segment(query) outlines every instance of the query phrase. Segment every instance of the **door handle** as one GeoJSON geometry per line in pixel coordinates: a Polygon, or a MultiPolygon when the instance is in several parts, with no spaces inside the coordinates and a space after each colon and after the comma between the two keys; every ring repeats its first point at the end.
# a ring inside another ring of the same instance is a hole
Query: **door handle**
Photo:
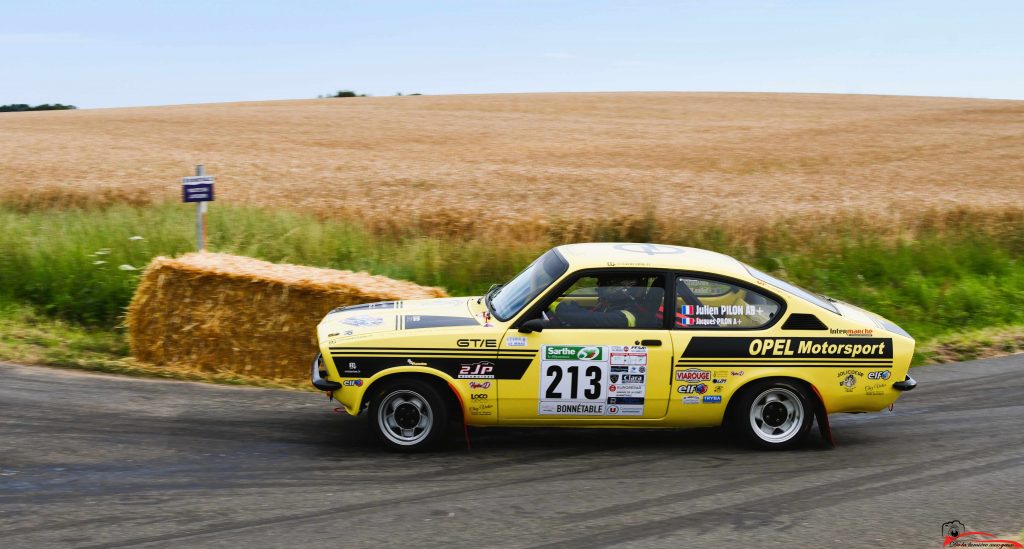
{"type": "Polygon", "coordinates": [[[636,343],[637,345],[648,346],[662,346],[662,341],[658,339],[645,339],[636,343]]]}

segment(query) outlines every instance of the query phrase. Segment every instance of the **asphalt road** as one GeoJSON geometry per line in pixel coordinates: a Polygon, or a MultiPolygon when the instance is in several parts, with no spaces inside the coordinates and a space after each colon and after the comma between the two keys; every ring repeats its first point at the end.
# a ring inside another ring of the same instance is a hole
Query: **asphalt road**
{"type": "Polygon", "coordinates": [[[942,547],[941,523],[958,519],[970,529],[1002,534],[1020,532],[1024,516],[1024,355],[1014,357],[914,369],[921,386],[898,401],[894,413],[831,416],[837,449],[826,449],[817,434],[802,448],[784,453],[761,453],[737,448],[718,430],[635,430],[471,429],[472,451],[457,439],[443,452],[412,456],[384,453],[364,433],[364,419],[338,415],[319,394],[127,378],[0,363],[0,547],[224,546],[275,547],[323,546],[354,547],[544,546],[759,547],[942,547]]]}

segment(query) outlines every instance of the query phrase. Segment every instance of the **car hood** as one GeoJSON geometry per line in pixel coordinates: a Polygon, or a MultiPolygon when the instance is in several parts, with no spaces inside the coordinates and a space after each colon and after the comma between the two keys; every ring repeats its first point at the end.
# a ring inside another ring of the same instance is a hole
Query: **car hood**
{"type": "Polygon", "coordinates": [[[321,340],[328,339],[331,344],[390,331],[415,330],[433,328],[479,326],[484,322],[482,315],[475,313],[477,297],[460,297],[418,300],[377,302],[343,307],[331,311],[321,322],[318,328],[318,334],[321,340]]]}

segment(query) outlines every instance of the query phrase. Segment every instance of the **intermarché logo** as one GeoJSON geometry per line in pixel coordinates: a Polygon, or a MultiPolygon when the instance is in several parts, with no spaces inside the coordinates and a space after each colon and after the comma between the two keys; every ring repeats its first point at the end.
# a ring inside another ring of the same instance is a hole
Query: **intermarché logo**
{"type": "Polygon", "coordinates": [[[581,360],[592,361],[603,361],[603,348],[596,346],[547,346],[545,349],[545,359],[581,360]]]}

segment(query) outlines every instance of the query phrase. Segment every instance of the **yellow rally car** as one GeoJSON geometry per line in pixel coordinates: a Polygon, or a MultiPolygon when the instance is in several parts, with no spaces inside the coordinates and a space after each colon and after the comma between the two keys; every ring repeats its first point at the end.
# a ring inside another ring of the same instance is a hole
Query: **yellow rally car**
{"type": "Polygon", "coordinates": [[[805,438],[816,416],[823,435],[829,440],[827,413],[879,411],[917,384],[907,374],[915,342],[904,330],[878,315],[808,292],[719,253],[670,245],[597,243],[566,245],[548,251],[505,285],[494,286],[485,296],[374,303],[340,308],[328,314],[318,326],[319,353],[311,367],[312,384],[341,403],[352,416],[368,409],[371,424],[386,447],[409,451],[426,448],[443,438],[453,420],[476,426],[642,427],[701,427],[727,424],[751,444],[763,448],[786,448],[805,438]]]}

